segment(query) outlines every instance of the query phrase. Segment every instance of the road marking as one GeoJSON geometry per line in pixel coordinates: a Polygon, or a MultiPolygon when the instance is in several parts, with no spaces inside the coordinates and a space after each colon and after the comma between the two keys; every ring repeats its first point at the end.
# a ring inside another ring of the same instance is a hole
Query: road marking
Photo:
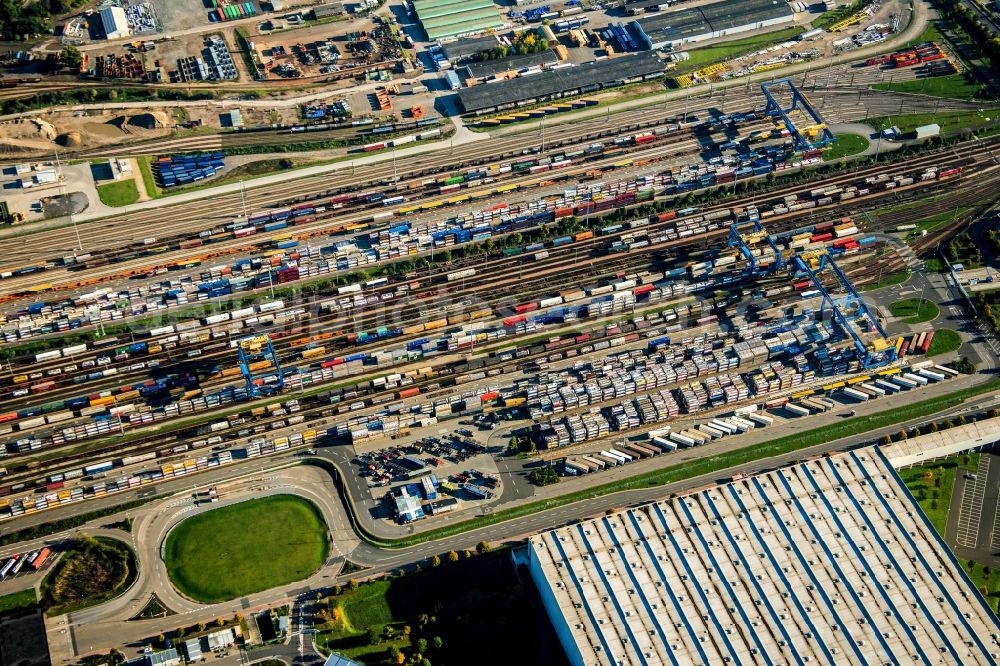
{"type": "Polygon", "coordinates": [[[957,527],[956,544],[973,549],[977,547],[980,519],[982,512],[982,504],[985,493],[985,483],[989,468],[990,460],[989,456],[983,456],[980,461],[976,477],[971,483],[967,482],[964,487],[957,527]]]}

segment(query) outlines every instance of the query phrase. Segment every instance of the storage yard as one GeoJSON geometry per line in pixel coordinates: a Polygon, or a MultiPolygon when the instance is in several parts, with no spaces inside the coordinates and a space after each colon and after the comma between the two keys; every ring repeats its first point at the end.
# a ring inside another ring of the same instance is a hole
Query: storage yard
{"type": "MultiPolygon", "coordinates": [[[[38,497],[19,496],[5,507],[11,516],[267,453],[327,441],[367,442],[449,421],[453,414],[499,409],[530,417],[538,449],[561,447],[609,436],[635,426],[613,402],[637,392],[654,400],[653,421],[751,401],[772,401],[862,370],[901,362],[904,340],[888,339],[869,310],[853,310],[849,319],[816,322],[827,294],[854,290],[831,270],[835,261],[858,280],[872,274],[865,257],[893,255],[850,218],[831,218],[830,208],[949,185],[972,167],[977,153],[919,157],[887,174],[878,166],[844,177],[835,185],[723,207],[672,209],[637,218],[625,212],[688,191],[803,166],[818,159],[807,152],[792,159],[767,148],[752,166],[675,167],[616,180],[614,172],[653,158],[663,141],[675,147],[678,136],[757,122],[751,113],[685,128],[678,123],[618,137],[606,143],[479,167],[251,214],[244,223],[208,228],[194,236],[136,238],[135,245],[38,264],[5,273],[9,304],[28,299],[26,310],[8,312],[5,339],[14,346],[104,322],[135,320],[125,341],[115,335],[13,357],[6,406],[23,405],[3,416],[9,460],[73,443],[100,450],[102,440],[134,431],[136,456],[108,460],[113,467],[178,455],[181,461],[141,471],[124,483],[81,484],[38,497]],[[488,273],[459,259],[421,279],[396,274],[344,284],[303,301],[274,293],[305,280],[369,269],[406,257],[455,252],[490,239],[501,243],[488,273]],[[302,392],[309,394],[213,420],[212,411],[240,406],[255,396],[302,392]],[[141,433],[150,425],[199,414],[205,424],[149,438],[141,433]],[[310,415],[342,415],[334,425],[270,439],[267,430],[309,424],[310,415]],[[458,218],[436,210],[469,205],[473,198],[506,197],[508,202],[458,218]],[[766,225],[768,242],[739,249],[724,245],[732,227],[743,236],[766,225]],[[237,366],[237,341],[249,335],[266,340],[266,350],[237,366]],[[533,191],[575,173],[593,181],[538,198],[533,191]],[[604,358],[593,390],[586,365],[558,371],[565,358],[576,365],[592,353],[604,358]],[[515,297],[490,296],[498,275],[521,286],[515,297]],[[229,451],[185,458],[183,452],[222,443],[238,443],[229,451]],[[560,237],[540,232],[542,224],[575,224],[582,230],[560,237]],[[626,377],[637,361],[653,373],[641,383],[626,377]],[[192,304],[230,301],[192,317],[192,304]],[[243,307],[230,298],[262,291],[257,300],[243,307]],[[391,305],[399,314],[387,321],[374,305],[391,305]],[[664,262],[651,264],[649,250],[667,249],[664,262]],[[134,281],[125,291],[105,288],[128,276],[134,281]],[[589,404],[602,405],[601,414],[575,415],[589,404]],[[323,389],[323,383],[346,381],[355,388],[323,389]],[[688,260],[673,265],[670,258],[683,246],[688,260]],[[104,275],[85,285],[80,271],[104,275]],[[506,377],[521,367],[535,378],[506,377]],[[781,265],[788,251],[797,254],[792,265],[781,265]],[[723,319],[734,333],[716,332],[723,319]],[[518,344],[542,335],[549,341],[518,344]],[[603,222],[610,213],[623,222],[603,222]]],[[[27,472],[24,483],[47,485],[60,473],[27,472]]],[[[83,466],[64,470],[81,478],[95,471],[83,466]]]]}
{"type": "MultiPolygon", "coordinates": [[[[18,591],[59,560],[59,542],[93,531],[131,543],[139,566],[121,599],[71,614],[48,638],[65,663],[99,650],[154,645],[165,662],[185,627],[246,611],[258,620],[242,637],[308,634],[309,604],[385,574],[404,576],[518,542],[511,556],[527,568],[570,664],[802,661],[990,661],[999,653],[996,618],[902,487],[885,451],[894,442],[955,435],[948,455],[989,444],[963,442],[952,428],[1000,406],[990,382],[1000,354],[972,295],[1000,270],[992,210],[1000,199],[999,136],[986,130],[973,138],[935,124],[906,137],[880,134],[866,122],[911,114],[996,113],[991,101],[936,98],[869,86],[955,74],[966,68],[943,31],[906,36],[899,2],[864,7],[822,30],[808,30],[813,7],[751,0],[678,5],[498,7],[488,2],[417,0],[388,8],[329,8],[213,2],[189,9],[218,33],[183,28],[176,38],[85,49],[101,76],[162,79],[164,86],[290,85],[280,100],[264,93],[130,112],[67,110],[3,125],[7,143],[29,142],[0,180],[11,195],[0,212],[23,226],[0,230],[0,497],[0,594],[18,591]],[[245,520],[255,501],[288,502],[294,497],[317,519],[306,535],[256,534],[245,520]],[[139,196],[119,209],[80,186],[87,169],[114,181],[133,177],[139,196]],[[760,45],[709,64],[695,49],[737,39],[760,45]],[[49,206],[56,193],[85,202],[66,218],[49,206]],[[959,232],[970,256],[935,256],[959,232]],[[257,151],[278,171],[252,170],[257,151]],[[254,27],[243,50],[234,27],[254,27]]],[[[411,655],[435,636],[430,617],[403,636],[383,623],[364,644],[411,655]]],[[[355,644],[366,630],[329,615],[321,622],[351,640],[326,646],[368,663],[355,644]]],[[[154,4],[127,12],[133,23],[177,21],[154,4]]]]}

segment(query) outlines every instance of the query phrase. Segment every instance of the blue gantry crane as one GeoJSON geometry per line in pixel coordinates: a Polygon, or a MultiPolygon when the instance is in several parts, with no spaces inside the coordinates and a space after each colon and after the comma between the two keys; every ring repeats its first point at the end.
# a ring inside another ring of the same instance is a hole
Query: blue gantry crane
{"type": "Polygon", "coordinates": [[[896,346],[891,343],[885,330],[834,259],[835,250],[823,248],[796,254],[791,257],[791,268],[794,277],[808,277],[822,298],[822,308],[832,311],[834,326],[851,339],[866,370],[886,365],[896,360],[897,356],[896,346]],[[826,269],[830,270],[844,292],[844,296],[834,298],[822,283],[819,274],[826,269]],[[867,343],[859,331],[859,326],[877,334],[867,343]]]}
{"type": "Polygon", "coordinates": [[[825,248],[783,255],[774,238],[765,229],[752,207],[731,226],[727,244],[731,248],[736,248],[746,260],[747,266],[744,270],[744,277],[751,278],[773,274],[787,267],[794,277],[807,277],[822,297],[821,309],[832,311],[834,327],[844,335],[851,339],[866,370],[886,365],[896,360],[897,352],[895,345],[891,344],[883,327],[835,261],[834,256],[843,250],[825,248]],[[826,270],[830,271],[846,295],[834,298],[823,284],[819,274],[826,270]],[[765,243],[774,254],[774,261],[764,266],[758,261],[759,253],[753,252],[765,243]],[[875,334],[870,342],[866,341],[858,329],[864,329],[875,334]]]}
{"type": "Polygon", "coordinates": [[[237,340],[237,347],[240,371],[246,382],[249,397],[254,398],[279,392],[284,388],[284,380],[283,373],[276,354],[267,333],[243,338],[237,340]]]}
{"type": "Polygon", "coordinates": [[[784,265],[784,259],[780,250],[772,237],[765,229],[755,212],[750,212],[745,218],[736,222],[731,225],[727,246],[733,248],[737,248],[748,263],[743,276],[765,275],[776,272],[782,269],[784,265]],[[766,271],[762,269],[753,251],[763,243],[770,247],[774,255],[774,261],[768,265],[766,271]],[[749,223],[750,228],[746,229],[749,223]]]}
{"type": "Polygon", "coordinates": [[[835,137],[830,131],[822,117],[803,92],[798,89],[789,78],[761,83],[760,88],[767,101],[765,112],[768,116],[780,118],[792,137],[794,149],[803,151],[820,148],[835,141],[835,137]],[[812,124],[800,128],[788,114],[797,109],[801,109],[811,120],[812,124]],[[790,99],[789,106],[785,107],[778,97],[790,99]]]}

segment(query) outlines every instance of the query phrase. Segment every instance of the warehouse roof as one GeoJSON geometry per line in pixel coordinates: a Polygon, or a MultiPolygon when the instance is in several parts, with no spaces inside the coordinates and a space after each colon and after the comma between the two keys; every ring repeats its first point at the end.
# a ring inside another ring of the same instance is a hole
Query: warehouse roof
{"type": "Polygon", "coordinates": [[[673,42],[711,35],[714,32],[729,30],[784,18],[791,20],[793,15],[786,2],[774,0],[726,0],[696,7],[664,12],[638,21],[644,31],[656,42],[664,41],[673,42]]]}
{"type": "Polygon", "coordinates": [[[663,72],[663,65],[654,53],[644,52],[613,58],[589,62],[582,65],[549,70],[530,76],[492,82],[458,90],[459,98],[466,112],[473,112],[525,100],[558,95],[570,91],[587,88],[592,89],[614,85],[622,81],[663,72]]]}
{"type": "Polygon", "coordinates": [[[495,35],[486,35],[488,36],[460,39],[446,44],[442,47],[447,58],[454,64],[466,59],[474,57],[480,53],[497,47],[500,43],[495,35]]]}
{"type": "Polygon", "coordinates": [[[571,659],[578,663],[655,664],[791,663],[995,663],[1000,656],[999,622],[876,446],[797,464],[716,487],[546,532],[529,539],[530,568],[571,659]]]}
{"type": "Polygon", "coordinates": [[[486,78],[495,74],[508,71],[516,71],[523,68],[539,65],[552,65],[557,63],[558,59],[552,50],[546,50],[540,53],[528,54],[519,54],[500,59],[469,63],[461,66],[461,69],[465,70],[466,78],[486,78]]]}
{"type": "Polygon", "coordinates": [[[413,0],[414,10],[430,40],[434,40],[503,26],[504,22],[492,0],[413,0]]]}

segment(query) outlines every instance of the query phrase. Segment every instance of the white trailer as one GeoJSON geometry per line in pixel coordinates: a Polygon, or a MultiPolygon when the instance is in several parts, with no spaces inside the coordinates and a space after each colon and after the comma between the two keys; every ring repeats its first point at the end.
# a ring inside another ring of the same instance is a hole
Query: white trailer
{"type": "Polygon", "coordinates": [[[887,391],[871,383],[863,383],[859,386],[871,394],[875,397],[883,397],[887,391]]]}
{"type": "Polygon", "coordinates": [[[784,405],[785,410],[795,415],[800,416],[808,416],[812,413],[807,409],[799,405],[789,402],[784,405]]]}
{"type": "Polygon", "coordinates": [[[696,427],[696,431],[701,432],[713,440],[723,438],[727,433],[724,431],[711,426],[703,424],[696,427]]]}
{"type": "Polygon", "coordinates": [[[667,452],[674,451],[678,448],[676,443],[670,440],[663,437],[658,436],[651,439],[650,441],[654,444],[658,446],[662,449],[667,452]]]}
{"type": "Polygon", "coordinates": [[[748,419],[761,426],[765,427],[769,426],[773,424],[773,418],[767,414],[759,413],[751,413],[747,415],[748,419]]]}
{"type": "Polygon", "coordinates": [[[921,376],[917,374],[909,373],[904,373],[903,377],[921,386],[927,385],[930,381],[925,377],[921,376]]]}
{"type": "Polygon", "coordinates": [[[605,469],[608,465],[604,460],[590,456],[582,456],[583,460],[593,465],[596,465],[599,470],[605,469]]]}
{"type": "Polygon", "coordinates": [[[695,441],[697,445],[702,445],[712,440],[708,434],[704,433],[697,429],[689,429],[682,432],[685,436],[695,441]]]}
{"type": "Polygon", "coordinates": [[[943,374],[947,377],[954,377],[958,376],[959,372],[949,367],[937,364],[933,366],[933,370],[939,373],[943,374]]]}
{"type": "Polygon", "coordinates": [[[882,379],[875,380],[875,385],[880,388],[884,389],[887,393],[894,394],[900,391],[900,386],[890,381],[882,379]]]}
{"type": "Polygon", "coordinates": [[[632,456],[626,454],[613,448],[608,450],[608,453],[621,460],[623,464],[626,463],[632,462],[633,460],[632,456]]]}
{"type": "Polygon", "coordinates": [[[937,382],[943,381],[945,379],[945,375],[942,374],[928,368],[925,368],[918,371],[917,375],[925,378],[932,381],[937,382]]]}
{"type": "Polygon", "coordinates": [[[615,467],[621,464],[619,460],[605,451],[603,451],[597,454],[600,458],[600,459],[605,461],[608,467],[615,467]]]}
{"type": "Polygon", "coordinates": [[[738,429],[732,425],[724,422],[719,419],[714,419],[707,425],[721,431],[726,435],[733,435],[737,433],[738,429]]]}
{"type": "Polygon", "coordinates": [[[891,378],[891,381],[899,386],[903,389],[912,389],[917,387],[917,383],[903,376],[896,375],[891,378]]]}
{"type": "Polygon", "coordinates": [[[855,399],[861,401],[867,401],[870,397],[868,394],[856,389],[852,387],[845,387],[842,391],[844,395],[855,399]]]}
{"type": "Polygon", "coordinates": [[[746,418],[738,417],[735,416],[730,418],[730,422],[734,424],[743,432],[747,432],[753,430],[755,427],[755,423],[749,419],[749,413],[746,418]]]}
{"type": "Polygon", "coordinates": [[[696,445],[696,443],[694,439],[680,433],[672,432],[668,435],[671,441],[675,442],[682,447],[692,447],[696,445]]]}

